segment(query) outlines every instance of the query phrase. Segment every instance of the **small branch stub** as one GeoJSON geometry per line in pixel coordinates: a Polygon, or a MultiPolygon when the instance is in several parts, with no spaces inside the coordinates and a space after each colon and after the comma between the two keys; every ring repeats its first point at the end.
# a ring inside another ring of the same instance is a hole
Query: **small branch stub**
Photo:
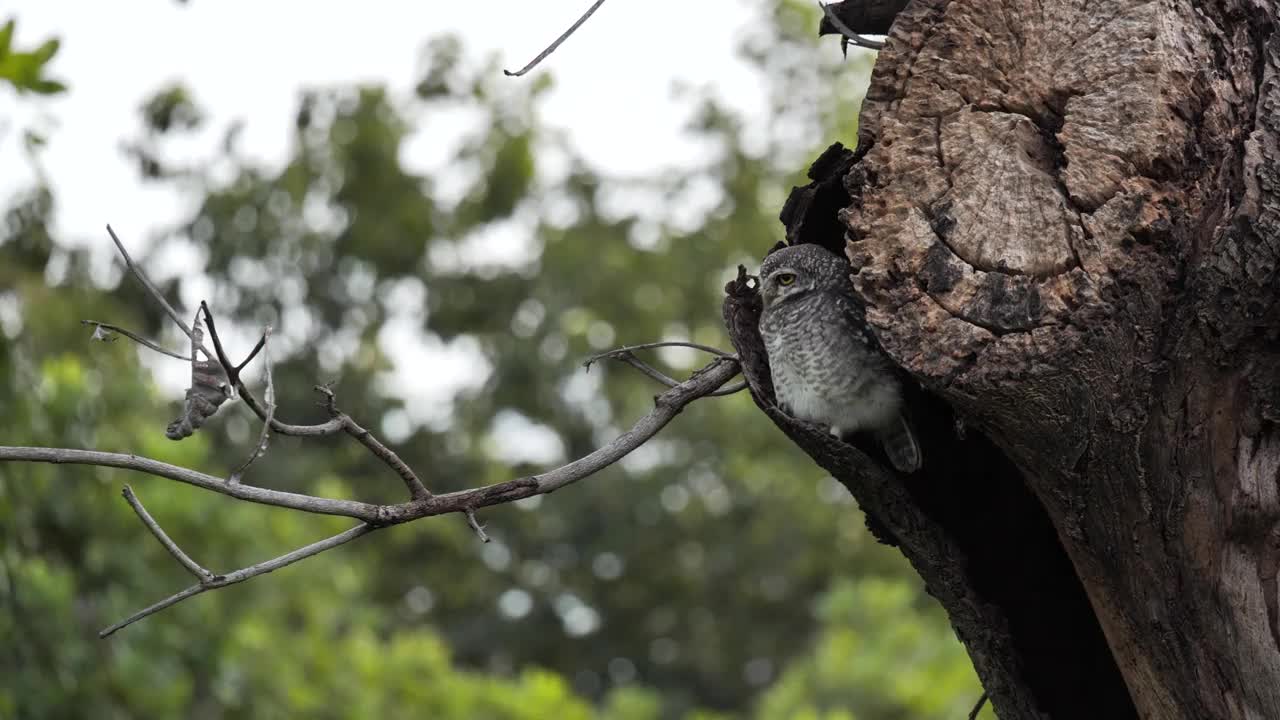
{"type": "Polygon", "coordinates": [[[204,583],[214,578],[213,574],[190,558],[163,530],[145,508],[130,486],[126,484],[122,490],[122,494],[143,523],[167,551],[194,576],[204,583]]]}
{"type": "Polygon", "coordinates": [[[467,509],[465,512],[468,522],[471,528],[477,535],[484,544],[490,542],[490,538],[485,531],[483,525],[479,523],[474,509],[467,509]]]}

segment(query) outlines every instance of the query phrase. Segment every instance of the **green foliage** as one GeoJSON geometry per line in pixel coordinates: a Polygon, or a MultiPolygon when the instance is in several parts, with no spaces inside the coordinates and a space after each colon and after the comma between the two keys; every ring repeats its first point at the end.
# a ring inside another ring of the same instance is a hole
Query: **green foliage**
{"type": "MultiPolygon", "coordinates": [[[[125,479],[181,545],[216,572],[244,566],[341,530],[347,522],[239,503],[172,483],[84,467],[0,464],[0,648],[0,717],[189,717],[672,718],[927,718],[962,715],[979,693],[963,652],[896,552],[873,543],[847,493],[780,436],[742,395],[694,404],[656,441],[614,468],[554,495],[483,512],[493,542],[482,546],[459,518],[439,518],[396,528],[251,582],[199,596],[99,642],[95,631],[191,581],[117,497],[125,479]]],[[[545,82],[512,82],[447,38],[429,42],[416,91],[406,98],[374,86],[313,89],[300,99],[289,158],[281,167],[258,167],[235,154],[233,131],[223,152],[194,168],[168,165],[168,142],[202,123],[197,89],[163,88],[142,109],[142,131],[128,144],[146,178],[198,190],[193,214],[165,233],[148,262],[172,298],[207,297],[239,356],[262,324],[271,324],[280,417],[300,423],[324,419],[307,388],[336,378],[339,406],[386,439],[434,491],[450,491],[524,475],[586,453],[651,407],[654,385],[622,367],[580,368],[582,357],[616,345],[677,336],[726,347],[719,314],[723,285],[738,262],[752,264],[778,238],[777,208],[817,148],[834,138],[852,142],[858,70],[813,50],[814,9],[801,2],[766,3],[764,20],[747,42],[775,99],[776,124],[751,142],[743,119],[705,90],[684,91],[699,110],[689,132],[717,151],[700,167],[623,180],[591,170],[567,137],[539,120],[545,82]],[[437,173],[415,170],[404,162],[414,138],[443,143],[435,121],[452,113],[468,119],[437,173]],[[451,388],[446,362],[473,369],[471,380],[451,388]]],[[[16,199],[0,227],[0,407],[7,421],[1,442],[127,450],[222,475],[238,465],[257,436],[257,423],[241,405],[229,402],[200,434],[176,444],[162,436],[181,399],[154,386],[147,364],[177,362],[144,354],[126,341],[91,344],[82,317],[122,324],[179,349],[185,344],[133,282],[97,253],[61,242],[50,232],[55,186],[16,199]]],[[[356,443],[276,438],[245,481],[280,489],[376,501],[400,500],[399,480],[356,443]]],[[[657,355],[670,374],[684,375],[701,362],[689,352],[657,355]]]]}
{"type": "Polygon", "coordinates": [[[151,132],[164,133],[174,130],[192,130],[197,128],[203,123],[203,113],[196,105],[185,86],[173,86],[157,93],[142,106],[141,111],[144,124],[151,132]]]}
{"type": "Polygon", "coordinates": [[[65,83],[47,77],[47,67],[58,51],[60,44],[56,38],[47,40],[32,50],[21,51],[14,48],[13,41],[17,20],[11,19],[0,26],[0,81],[7,82],[20,93],[31,93],[43,95],[57,94],[66,91],[65,83]]]}
{"type": "Polygon", "coordinates": [[[842,579],[823,597],[819,611],[824,623],[811,654],[796,663],[765,693],[755,711],[760,719],[807,718],[830,720],[857,717],[907,717],[917,720],[964,718],[978,697],[973,671],[966,654],[958,644],[932,641],[950,629],[944,615],[935,605],[922,603],[919,590],[910,583],[879,578],[865,578],[857,580],[842,579]]]}

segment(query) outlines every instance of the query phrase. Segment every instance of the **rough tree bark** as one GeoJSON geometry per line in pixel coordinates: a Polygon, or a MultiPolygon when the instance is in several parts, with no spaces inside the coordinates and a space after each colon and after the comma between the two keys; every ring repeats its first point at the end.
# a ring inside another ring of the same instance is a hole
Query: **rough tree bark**
{"type": "Polygon", "coordinates": [[[853,491],[879,538],[900,546],[949,613],[1001,718],[1280,719],[1280,178],[1280,43],[1276,0],[1110,0],[915,0],[897,17],[864,104],[857,152],[835,146],[813,165],[810,186],[797,189],[783,214],[789,242],[822,243],[850,258],[854,285],[881,345],[913,381],[910,402],[923,434],[925,469],[910,477],[894,476],[871,448],[840,443],[778,412],[755,325],[759,302],[747,280],[731,283],[724,313],[756,401],[791,438],[853,491]]]}

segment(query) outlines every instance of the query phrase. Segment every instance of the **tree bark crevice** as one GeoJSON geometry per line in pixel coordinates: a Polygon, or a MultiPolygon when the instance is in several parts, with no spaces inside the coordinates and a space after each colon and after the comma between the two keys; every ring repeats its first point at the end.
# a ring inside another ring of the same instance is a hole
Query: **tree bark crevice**
{"type": "Polygon", "coordinates": [[[864,101],[857,152],[832,147],[782,214],[788,240],[844,250],[867,321],[881,346],[910,379],[909,408],[921,426],[926,468],[910,478],[888,474],[874,447],[838,443],[777,411],[754,324],[757,303],[745,282],[731,286],[725,315],[757,403],[784,432],[851,489],[880,535],[899,545],[948,612],[1002,718],[1146,717],[1163,719],[1280,718],[1280,225],[1280,10],[1275,0],[1223,0],[1199,7],[1188,0],[1029,3],[992,0],[915,0],[897,17],[864,101]],[[956,417],[968,427],[967,440],[953,430],[956,417]]]}
{"type": "Polygon", "coordinates": [[[970,651],[995,706],[1004,718],[1089,717],[1100,701],[1112,707],[1128,702],[1128,695],[1085,594],[1045,510],[1024,484],[1018,469],[976,429],[957,432],[957,419],[944,401],[911,383],[909,401],[926,458],[925,469],[909,477],[894,476],[875,442],[843,443],[823,429],[789,417],[776,406],[765,353],[757,328],[761,301],[744,274],[727,288],[724,316],[756,404],[795,442],[857,497],[873,533],[882,541],[899,546],[926,582],[926,588],[948,608],[957,632],[970,651]],[[1048,713],[1043,708],[1057,708],[1062,714],[1048,713]]]}

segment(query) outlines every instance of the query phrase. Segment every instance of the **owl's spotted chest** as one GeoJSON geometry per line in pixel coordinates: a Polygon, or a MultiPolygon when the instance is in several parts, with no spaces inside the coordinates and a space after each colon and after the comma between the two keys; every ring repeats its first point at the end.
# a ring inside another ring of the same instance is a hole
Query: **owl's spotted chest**
{"type": "Polygon", "coordinates": [[[837,434],[884,428],[896,420],[900,407],[897,383],[883,358],[864,339],[861,328],[854,326],[844,298],[835,294],[818,293],[766,309],[760,324],[778,402],[791,415],[828,426],[837,434]]]}

